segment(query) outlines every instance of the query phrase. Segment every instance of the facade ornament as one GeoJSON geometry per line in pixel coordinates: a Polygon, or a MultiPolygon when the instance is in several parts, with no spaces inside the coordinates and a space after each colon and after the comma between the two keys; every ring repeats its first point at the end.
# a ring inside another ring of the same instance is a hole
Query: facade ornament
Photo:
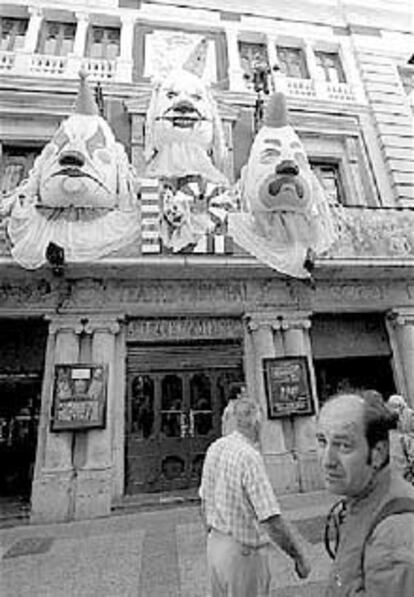
{"type": "Polygon", "coordinates": [[[247,164],[242,170],[241,183],[241,193],[242,213],[229,214],[229,231],[236,243],[263,262],[280,272],[294,277],[305,278],[309,277],[314,257],[323,253],[330,248],[336,237],[336,230],[332,213],[325,193],[311,169],[301,141],[293,128],[289,124],[284,94],[274,93],[270,98],[266,111],[263,124],[254,141],[247,164]]]}
{"type": "Polygon", "coordinates": [[[146,166],[146,176],[159,179],[161,186],[162,212],[160,218],[160,235],[164,248],[172,252],[190,252],[196,249],[198,243],[209,235],[226,235],[227,213],[237,206],[237,198],[230,190],[229,182],[223,172],[226,164],[227,152],[223,128],[216,103],[209,88],[201,78],[206,62],[207,40],[203,39],[194,49],[181,68],[173,71],[162,81],[155,83],[147,113],[145,146],[146,166]]]}
{"type": "Polygon", "coordinates": [[[50,247],[61,248],[64,261],[83,262],[98,259],[138,241],[140,236],[139,206],[137,197],[138,183],[123,146],[117,142],[107,122],[100,116],[85,75],[81,72],[79,93],[76,99],[74,114],[64,120],[55,135],[42,151],[27,179],[0,203],[0,216],[7,217],[7,233],[12,244],[11,252],[14,259],[25,269],[35,269],[41,267],[51,254],[50,247]]]}
{"type": "Polygon", "coordinates": [[[387,317],[390,322],[396,326],[403,326],[414,325],[414,308],[410,307],[401,307],[397,308],[393,308],[387,313],[387,317]]]}

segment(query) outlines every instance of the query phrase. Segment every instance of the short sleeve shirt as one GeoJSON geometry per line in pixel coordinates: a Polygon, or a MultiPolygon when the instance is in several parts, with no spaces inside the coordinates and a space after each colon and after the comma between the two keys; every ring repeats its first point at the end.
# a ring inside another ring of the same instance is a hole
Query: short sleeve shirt
{"type": "Polygon", "coordinates": [[[207,525],[219,531],[230,535],[242,544],[256,547],[269,543],[269,538],[259,523],[272,516],[280,514],[280,508],[267,474],[262,456],[258,450],[239,432],[235,431],[230,434],[215,441],[210,447],[207,452],[203,468],[202,480],[199,493],[204,505],[207,525]]]}

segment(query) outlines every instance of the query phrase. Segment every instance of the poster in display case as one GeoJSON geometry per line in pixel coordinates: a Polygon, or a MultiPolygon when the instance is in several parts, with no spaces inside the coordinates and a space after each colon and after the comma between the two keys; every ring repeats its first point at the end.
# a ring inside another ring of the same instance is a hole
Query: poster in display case
{"type": "Polygon", "coordinates": [[[267,358],[263,360],[266,394],[269,418],[272,419],[297,415],[310,415],[314,413],[314,405],[311,388],[309,370],[309,365],[306,357],[284,357],[280,358],[267,358]]]}
{"type": "Polygon", "coordinates": [[[107,373],[106,366],[99,364],[88,365],[84,364],[60,364],[55,366],[51,427],[52,431],[78,430],[105,427],[107,390],[107,373]]]}

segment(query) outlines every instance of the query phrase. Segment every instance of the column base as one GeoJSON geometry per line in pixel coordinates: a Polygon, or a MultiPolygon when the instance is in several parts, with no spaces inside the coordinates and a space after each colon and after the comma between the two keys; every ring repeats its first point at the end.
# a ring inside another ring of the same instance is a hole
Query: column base
{"type": "Polygon", "coordinates": [[[39,478],[34,480],[32,485],[31,508],[30,519],[31,523],[62,522],[68,521],[72,519],[72,512],[74,481],[74,473],[73,469],[65,469],[42,472],[39,478]]]}
{"type": "Polygon", "coordinates": [[[108,516],[111,510],[112,472],[110,468],[104,469],[79,469],[77,473],[76,494],[74,508],[74,520],[80,520],[108,516]]]}

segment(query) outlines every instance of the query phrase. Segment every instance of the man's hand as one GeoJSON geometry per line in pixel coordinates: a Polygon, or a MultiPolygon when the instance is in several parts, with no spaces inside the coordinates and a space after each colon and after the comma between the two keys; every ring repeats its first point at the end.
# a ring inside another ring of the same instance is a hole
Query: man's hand
{"type": "Polygon", "coordinates": [[[311,567],[310,564],[307,559],[306,556],[303,555],[301,556],[295,560],[295,571],[297,575],[300,579],[306,579],[309,575],[311,571],[311,567]]]}

